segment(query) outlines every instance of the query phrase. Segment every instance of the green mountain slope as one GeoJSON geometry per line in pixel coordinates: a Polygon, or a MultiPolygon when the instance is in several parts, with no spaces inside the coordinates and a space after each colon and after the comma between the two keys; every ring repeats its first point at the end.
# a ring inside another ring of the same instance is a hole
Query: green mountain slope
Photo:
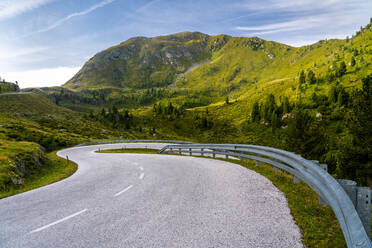
{"type": "MultiPolygon", "coordinates": [[[[303,69],[306,73],[312,71],[318,79],[328,81],[328,77],[335,72],[335,68],[343,61],[348,65],[348,74],[340,81],[350,86],[362,85],[360,79],[370,73],[371,25],[369,24],[353,38],[348,40],[328,40],[320,41],[312,45],[297,48],[274,42],[266,41],[256,37],[248,38],[223,35],[210,36],[205,34],[186,32],[172,35],[149,38],[141,37],[133,38],[99,53],[89,60],[75,76],[63,86],[76,92],[111,89],[111,93],[106,92],[105,96],[111,99],[107,101],[121,103],[132,106],[131,101],[124,98],[138,98],[143,89],[160,88],[177,91],[179,101],[188,101],[193,98],[198,98],[200,105],[206,105],[224,100],[226,96],[234,99],[241,98],[251,98],[251,95],[260,95],[260,89],[281,85],[280,95],[284,91],[287,96],[294,101],[298,96],[297,85],[297,78],[303,69]],[[112,94],[112,90],[118,94],[112,94]],[[356,63],[351,65],[352,60],[356,63]],[[292,87],[296,89],[287,90],[292,87]]],[[[148,101],[139,104],[147,105],[148,101]]]]}
{"type": "Polygon", "coordinates": [[[130,39],[116,46],[112,47],[97,54],[87,62],[79,72],[69,81],[65,85],[66,88],[76,89],[108,87],[131,88],[147,88],[157,86],[166,86],[173,81],[175,74],[184,71],[193,64],[204,60],[208,58],[209,54],[206,50],[206,46],[208,39],[208,34],[185,32],[173,35],[151,38],[139,37],[130,39]]]}

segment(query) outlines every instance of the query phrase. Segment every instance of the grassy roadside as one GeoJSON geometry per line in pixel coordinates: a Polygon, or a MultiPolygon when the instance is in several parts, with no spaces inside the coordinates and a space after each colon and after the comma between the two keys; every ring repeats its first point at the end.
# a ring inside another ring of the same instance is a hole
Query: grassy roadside
{"type": "Polygon", "coordinates": [[[77,164],[71,161],[67,162],[66,160],[59,157],[56,154],[57,151],[53,151],[55,152],[48,153],[47,156],[49,160],[48,164],[40,168],[37,173],[33,173],[26,177],[24,181],[24,185],[13,185],[9,186],[6,190],[0,191],[0,199],[3,198],[24,192],[40,187],[56,182],[68,177],[74,173],[77,169],[77,164]]]}
{"type": "MultiPolygon", "coordinates": [[[[276,173],[271,165],[264,164],[256,165],[253,161],[249,160],[241,161],[237,160],[216,158],[217,159],[238,164],[256,172],[266,177],[280,190],[284,193],[288,201],[289,208],[294,219],[301,230],[302,234],[302,240],[305,246],[309,248],[315,247],[320,248],[336,247],[338,248],[347,247],[339,224],[331,208],[318,205],[318,198],[315,192],[303,182],[295,185],[293,182],[293,176],[285,172],[280,170],[276,173]]],[[[155,149],[113,149],[101,151],[103,153],[140,153],[153,154],[158,151],[155,149]]]]}

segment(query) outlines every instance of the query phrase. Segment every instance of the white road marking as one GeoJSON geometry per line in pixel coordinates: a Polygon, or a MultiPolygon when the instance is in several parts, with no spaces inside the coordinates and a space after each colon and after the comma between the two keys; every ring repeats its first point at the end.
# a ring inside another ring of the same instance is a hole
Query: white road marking
{"type": "Polygon", "coordinates": [[[139,179],[143,180],[141,179],[143,179],[145,174],[143,173],[141,173],[139,177],[139,179]]]}
{"type": "Polygon", "coordinates": [[[119,192],[114,195],[116,197],[127,191],[133,187],[133,185],[131,185],[129,186],[123,190],[119,192]]]}
{"type": "Polygon", "coordinates": [[[142,166],[138,168],[141,170],[142,172],[144,169],[142,166]]]}
{"type": "Polygon", "coordinates": [[[74,217],[83,213],[87,211],[89,209],[86,209],[82,210],[78,212],[64,218],[49,224],[34,230],[29,233],[34,233],[39,232],[50,227],[60,223],[74,217]]]}

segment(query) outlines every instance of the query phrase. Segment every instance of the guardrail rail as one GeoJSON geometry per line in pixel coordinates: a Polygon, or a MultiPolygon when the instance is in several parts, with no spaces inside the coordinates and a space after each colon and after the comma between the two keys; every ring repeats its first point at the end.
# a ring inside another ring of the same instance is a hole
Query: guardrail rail
{"type": "Polygon", "coordinates": [[[326,164],[321,164],[317,161],[311,160],[307,160],[294,153],[270,147],[252,145],[232,144],[171,144],[162,148],[158,153],[171,152],[175,152],[181,154],[199,154],[202,156],[208,154],[212,156],[221,155],[237,157],[241,159],[250,159],[255,160],[258,165],[261,162],[272,165],[277,169],[281,169],[288,172],[294,176],[294,183],[298,183],[301,179],[319,195],[319,203],[323,205],[330,205],[334,212],[340,224],[346,243],[349,248],[371,248],[372,244],[369,237],[371,217],[371,190],[367,187],[357,187],[355,182],[348,180],[337,180],[328,173],[326,164]]]}

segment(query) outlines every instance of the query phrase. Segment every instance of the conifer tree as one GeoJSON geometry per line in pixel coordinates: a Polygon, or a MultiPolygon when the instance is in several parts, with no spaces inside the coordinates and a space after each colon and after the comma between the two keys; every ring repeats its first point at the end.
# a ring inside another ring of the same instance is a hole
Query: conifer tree
{"type": "Polygon", "coordinates": [[[299,83],[300,85],[305,83],[306,77],[304,71],[302,70],[300,74],[299,81],[299,83]]]}
{"type": "Polygon", "coordinates": [[[260,110],[258,102],[255,102],[252,109],[251,116],[251,121],[254,122],[259,122],[260,118],[260,110]]]}
{"type": "Polygon", "coordinates": [[[308,73],[307,78],[307,82],[310,84],[314,84],[316,82],[316,78],[314,73],[311,69],[308,73]]]}
{"type": "Polygon", "coordinates": [[[351,66],[355,66],[356,62],[354,56],[352,56],[351,61],[350,65],[351,63],[351,66]]]}

